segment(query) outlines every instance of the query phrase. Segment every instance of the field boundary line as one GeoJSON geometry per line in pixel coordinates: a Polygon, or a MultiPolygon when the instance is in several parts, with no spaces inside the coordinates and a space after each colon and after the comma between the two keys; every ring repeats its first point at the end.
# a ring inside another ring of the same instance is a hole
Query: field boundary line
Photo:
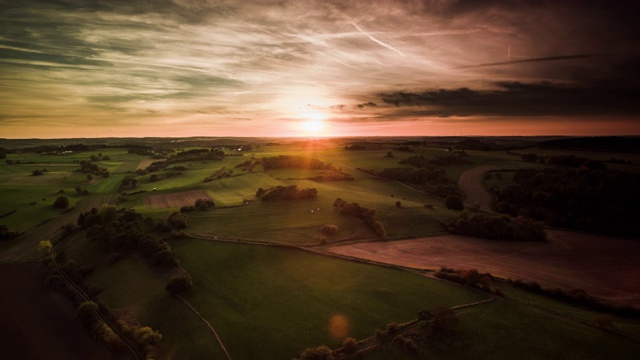
{"type": "MultiPolygon", "coordinates": [[[[359,354],[362,354],[376,349],[381,346],[380,342],[378,340],[375,335],[360,340],[356,343],[362,348],[356,352],[359,354]]],[[[414,329],[420,320],[418,318],[399,324],[398,323],[399,333],[406,333],[414,329]]],[[[492,297],[491,298],[483,300],[451,307],[451,310],[456,310],[471,307],[482,305],[491,302],[492,302],[496,299],[492,297]]]]}
{"type": "Polygon", "coordinates": [[[228,360],[232,360],[232,359],[221,339],[216,331],[207,319],[202,316],[182,295],[178,297],[182,303],[190,309],[208,328],[210,332],[214,335],[219,344],[226,356],[228,360]]]}

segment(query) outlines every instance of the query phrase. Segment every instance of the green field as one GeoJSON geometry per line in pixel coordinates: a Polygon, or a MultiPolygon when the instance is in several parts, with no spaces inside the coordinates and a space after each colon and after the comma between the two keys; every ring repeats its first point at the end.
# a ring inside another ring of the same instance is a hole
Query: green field
{"type": "Polygon", "coordinates": [[[276,359],[291,358],[307,347],[323,344],[338,347],[345,335],[360,338],[371,336],[376,328],[380,328],[393,321],[398,323],[414,319],[419,311],[436,304],[456,305],[485,299],[484,295],[408,272],[354,263],[295,250],[246,245],[222,244],[204,241],[177,240],[171,244],[179,256],[184,267],[194,279],[194,291],[185,296],[215,327],[233,358],[241,359],[276,359]],[[332,337],[328,327],[333,316],[343,316],[350,326],[341,336],[332,337]]]}
{"type": "MultiPolygon", "coordinates": [[[[476,307],[467,308],[456,311],[459,321],[457,335],[450,339],[436,340],[421,345],[421,358],[450,359],[613,359],[636,359],[640,351],[640,343],[608,333],[596,328],[581,326],[547,314],[509,302],[498,301],[476,307]]],[[[415,359],[416,357],[393,346],[386,346],[356,359],[362,360],[405,359],[415,359]]]]}
{"type": "MultiPolygon", "coordinates": [[[[34,261],[38,242],[59,231],[61,225],[75,222],[79,213],[121,199],[117,207],[132,208],[146,216],[163,218],[181,207],[175,205],[189,191],[200,191],[214,200],[215,208],[188,212],[187,234],[204,236],[200,239],[178,238],[169,241],[183,268],[192,276],[195,288],[184,297],[213,325],[234,359],[291,359],[304,349],[325,344],[336,349],[348,335],[363,340],[391,322],[400,323],[417,318],[417,313],[438,304],[453,306],[487,299],[488,295],[415,273],[331,257],[309,249],[323,250],[321,243],[364,240],[384,241],[359,219],[340,215],[332,205],[338,197],[374,210],[387,232],[389,241],[443,234],[443,225],[460,216],[458,212],[446,209],[443,199],[423,193],[413,186],[375,177],[358,169],[378,171],[393,167],[409,167],[398,162],[415,154],[429,158],[450,153],[446,148],[412,147],[413,153],[394,150],[400,142],[375,140],[366,151],[346,151],[344,140],[326,142],[289,141],[279,145],[260,145],[246,152],[225,148],[228,156],[221,160],[193,160],[175,163],[153,173],[135,172],[153,159],[128,152],[126,148],[114,147],[62,155],[42,155],[31,152],[7,154],[7,158],[21,164],[0,163],[0,217],[0,225],[26,233],[17,239],[0,243],[1,261],[34,261]],[[249,171],[235,167],[248,160],[281,155],[309,156],[332,165],[353,176],[355,181],[313,181],[304,179],[319,173],[315,170],[299,169],[264,170],[260,165],[249,171]],[[256,190],[288,185],[317,189],[318,199],[263,202],[255,198],[256,190]],[[81,160],[89,161],[92,155],[110,157],[94,163],[109,170],[109,177],[89,176],[77,171],[81,160]],[[66,195],[75,208],[66,213],[52,206],[57,196],[66,195]],[[139,185],[127,191],[127,199],[118,191],[123,178],[134,175],[139,185]],[[166,208],[150,202],[148,196],[179,199],[166,208]],[[328,223],[338,226],[337,235],[327,236],[320,229],[328,223]],[[268,245],[230,243],[215,240],[245,240],[272,243],[268,245]],[[206,181],[206,177],[232,170],[231,175],[206,181]],[[76,195],[75,186],[87,189],[90,195],[76,195]],[[32,176],[32,170],[49,170],[40,176],[32,176]]],[[[631,359],[640,354],[640,321],[623,317],[613,317],[618,337],[590,326],[601,313],[580,308],[504,285],[502,290],[508,298],[457,311],[460,321],[457,338],[421,345],[422,358],[492,358],[604,358],[631,359]]],[[[95,266],[86,281],[103,289],[99,297],[122,318],[150,326],[163,334],[162,359],[225,358],[221,348],[200,319],[178,299],[168,295],[165,288],[169,275],[152,268],[135,254],[110,265],[105,264],[106,251],[89,242],[83,232],[64,241],[63,253],[76,266],[95,266]]],[[[505,169],[547,165],[522,162],[519,153],[530,152],[528,148],[515,154],[502,151],[466,151],[467,163],[442,166],[448,177],[456,181],[464,171],[486,164],[505,169]]],[[[416,358],[395,348],[383,347],[360,357],[364,359],[407,359],[416,358]]],[[[503,172],[501,181],[494,176],[483,183],[488,187],[512,184],[514,172],[503,172]]],[[[625,154],[592,153],[588,157],[605,160],[625,154]]],[[[159,147],[166,149],[180,144],[162,140],[159,147]]],[[[541,154],[562,154],[558,151],[530,149],[541,154]]],[[[190,144],[184,150],[211,147],[190,144]]],[[[617,165],[621,168],[637,169],[637,165],[617,165]]],[[[627,155],[635,162],[638,155],[627,155]]]]}

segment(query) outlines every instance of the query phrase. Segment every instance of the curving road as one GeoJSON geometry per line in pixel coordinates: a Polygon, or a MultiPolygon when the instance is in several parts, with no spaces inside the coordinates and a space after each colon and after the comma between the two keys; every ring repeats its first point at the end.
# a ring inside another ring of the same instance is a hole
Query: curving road
{"type": "Polygon", "coordinates": [[[482,185],[482,178],[485,172],[497,168],[492,165],[484,165],[466,171],[462,173],[458,181],[458,184],[461,189],[467,196],[464,205],[467,206],[479,205],[481,210],[486,211],[491,211],[492,194],[482,185]]]}

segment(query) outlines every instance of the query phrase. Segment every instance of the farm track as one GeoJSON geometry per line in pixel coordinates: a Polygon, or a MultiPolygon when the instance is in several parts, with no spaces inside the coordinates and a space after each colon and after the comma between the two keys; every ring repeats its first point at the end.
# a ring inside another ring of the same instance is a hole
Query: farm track
{"type": "Polygon", "coordinates": [[[207,327],[214,336],[225,354],[228,360],[232,360],[232,359],[218,334],[214,328],[207,319],[198,312],[183,296],[179,296],[179,298],[183,304],[189,308],[207,327]]]}
{"type": "MultiPolygon", "coordinates": [[[[133,356],[133,359],[143,360],[147,359],[144,355],[132,341],[124,334],[116,323],[98,307],[96,312],[103,322],[109,326],[118,336],[129,350],[133,356]]],[[[56,259],[56,253],[57,247],[64,241],[61,239],[56,242],[52,248],[52,253],[51,253],[53,262],[59,272],[67,283],[72,286],[73,290],[85,301],[93,301],[84,291],[81,287],[80,287],[67,275],[62,267],[56,259]]]]}
{"type": "Polygon", "coordinates": [[[466,194],[466,198],[464,205],[469,206],[478,205],[482,211],[491,211],[492,195],[486,190],[481,181],[483,174],[496,167],[493,165],[486,165],[473,168],[462,173],[459,178],[458,185],[462,191],[466,194]]]}

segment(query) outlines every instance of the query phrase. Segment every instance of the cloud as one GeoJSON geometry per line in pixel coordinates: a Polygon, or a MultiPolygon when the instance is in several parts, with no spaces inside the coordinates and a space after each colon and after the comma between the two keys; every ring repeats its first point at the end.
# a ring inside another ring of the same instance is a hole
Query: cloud
{"type": "Polygon", "coordinates": [[[627,101],[636,101],[639,84],[637,43],[640,23],[627,2],[583,1],[447,1],[431,0],[401,1],[187,0],[87,1],[71,0],[17,2],[0,0],[0,99],[0,132],[5,132],[2,124],[21,122],[27,128],[44,128],[47,123],[73,124],[73,128],[109,126],[156,130],[161,123],[185,123],[185,131],[201,133],[193,124],[211,123],[211,128],[232,129],[233,121],[249,119],[281,130],[310,103],[336,116],[332,121],[365,123],[407,119],[482,115],[520,117],[549,114],[580,116],[586,113],[637,114],[627,101]]]}
{"type": "Polygon", "coordinates": [[[636,88],[618,88],[606,86],[577,87],[573,86],[546,82],[535,83],[505,82],[493,83],[498,88],[491,90],[474,90],[467,88],[429,90],[418,92],[399,92],[378,94],[383,102],[399,107],[421,107],[395,112],[396,115],[410,116],[516,116],[521,117],[563,115],[639,115],[640,110],[635,104],[640,103],[640,91],[636,88]]]}

